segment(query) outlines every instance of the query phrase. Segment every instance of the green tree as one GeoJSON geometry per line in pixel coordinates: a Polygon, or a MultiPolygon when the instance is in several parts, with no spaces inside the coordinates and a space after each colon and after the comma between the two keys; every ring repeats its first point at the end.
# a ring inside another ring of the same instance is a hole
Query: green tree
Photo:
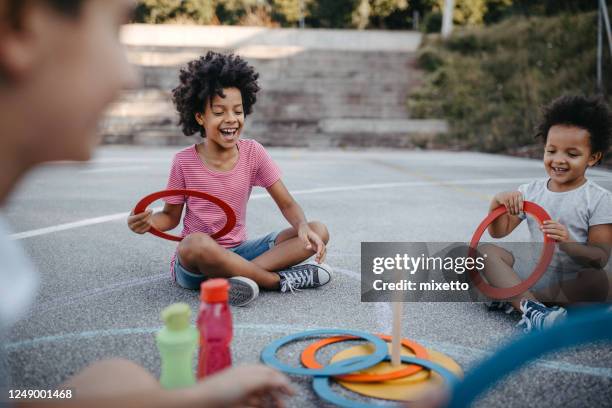
{"type": "Polygon", "coordinates": [[[353,27],[360,29],[373,26],[379,28],[383,28],[384,26],[383,20],[395,12],[406,10],[408,9],[408,0],[360,0],[358,5],[354,11],[352,17],[353,27]]]}
{"type": "Polygon", "coordinates": [[[139,4],[136,11],[136,20],[145,23],[162,23],[176,16],[181,6],[181,0],[140,0],[139,4]]]}
{"type": "Polygon", "coordinates": [[[196,23],[201,24],[209,24],[214,21],[216,15],[215,11],[216,7],[216,0],[184,0],[182,7],[185,14],[192,20],[196,23]]]}
{"type": "Polygon", "coordinates": [[[319,0],[308,3],[309,16],[308,20],[309,24],[316,27],[331,28],[349,28],[353,26],[353,13],[361,0],[319,0]]]}
{"type": "Polygon", "coordinates": [[[301,13],[300,12],[301,3],[303,4],[303,8],[302,12],[305,18],[308,16],[310,5],[314,0],[272,0],[273,19],[285,26],[296,26],[299,22],[301,13]]]}
{"type": "Polygon", "coordinates": [[[257,21],[264,23],[270,21],[271,9],[270,4],[265,0],[217,0],[216,15],[221,23],[231,25],[239,25],[244,23],[251,24],[257,21]]]}
{"type": "Polygon", "coordinates": [[[369,0],[370,5],[371,9],[371,15],[381,17],[387,17],[392,13],[398,10],[404,10],[408,8],[408,0],[369,0]]]}
{"type": "MultiPolygon", "coordinates": [[[[514,152],[527,155],[530,150],[537,155],[541,154],[541,148],[533,137],[535,125],[538,121],[538,107],[565,93],[591,94],[595,92],[596,13],[591,12],[575,14],[565,13],[552,17],[515,17],[487,27],[458,28],[445,42],[437,36],[427,36],[419,57],[420,66],[427,72],[421,86],[411,93],[408,105],[412,117],[446,118],[451,126],[451,132],[439,140],[444,145],[495,152],[514,152]]],[[[611,55],[604,53],[604,70],[612,68],[611,55]]],[[[604,75],[604,87],[608,90],[612,89],[612,75],[604,75]]]]}
{"type": "MultiPolygon", "coordinates": [[[[488,12],[490,7],[498,8],[511,6],[513,0],[455,0],[455,6],[453,16],[454,23],[461,25],[482,25],[488,12]]],[[[438,0],[433,9],[434,12],[441,12],[444,7],[445,0],[438,0]]]]}

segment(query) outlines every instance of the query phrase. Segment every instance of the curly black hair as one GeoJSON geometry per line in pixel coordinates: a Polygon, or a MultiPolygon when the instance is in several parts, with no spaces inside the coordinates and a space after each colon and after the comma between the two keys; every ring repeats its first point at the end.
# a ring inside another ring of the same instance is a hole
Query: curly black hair
{"type": "Polygon", "coordinates": [[[554,100],[548,105],[543,108],[541,122],[536,128],[536,136],[541,137],[545,144],[546,142],[549,130],[553,125],[565,125],[574,126],[588,131],[590,138],[591,149],[592,153],[602,152],[602,158],[609,150],[610,139],[612,135],[612,112],[605,102],[602,97],[590,97],[574,95],[564,95],[554,100]]]}
{"type": "Polygon", "coordinates": [[[260,89],[258,82],[259,74],[239,56],[232,54],[225,54],[209,51],[206,55],[188,63],[187,67],[180,70],[180,84],[172,90],[173,101],[179,114],[179,123],[185,135],[189,136],[199,131],[202,137],[206,137],[204,128],[198,124],[195,118],[195,114],[203,111],[206,103],[211,103],[215,94],[224,97],[223,88],[238,88],[241,92],[244,116],[250,114],[256,101],[256,94],[260,89]]]}

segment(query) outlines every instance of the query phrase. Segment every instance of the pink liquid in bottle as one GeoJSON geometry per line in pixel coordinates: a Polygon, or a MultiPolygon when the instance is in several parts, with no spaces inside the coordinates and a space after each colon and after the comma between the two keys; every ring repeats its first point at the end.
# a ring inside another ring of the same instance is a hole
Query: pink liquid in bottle
{"type": "Polygon", "coordinates": [[[211,279],[201,283],[201,303],[197,323],[200,334],[200,346],[198,360],[197,378],[200,379],[231,366],[231,356],[230,345],[233,333],[232,319],[228,301],[229,282],[225,279],[211,279]]]}

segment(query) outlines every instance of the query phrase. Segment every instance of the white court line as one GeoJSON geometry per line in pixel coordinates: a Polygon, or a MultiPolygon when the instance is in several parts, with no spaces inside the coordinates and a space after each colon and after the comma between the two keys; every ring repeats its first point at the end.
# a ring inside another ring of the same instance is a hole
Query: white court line
{"type": "MultiPolygon", "coordinates": [[[[161,327],[107,329],[47,336],[14,342],[4,345],[7,351],[12,352],[29,347],[40,346],[46,343],[60,343],[72,340],[79,340],[96,339],[100,337],[127,335],[150,334],[157,332],[161,327]]],[[[584,374],[612,379],[612,368],[595,367],[552,360],[538,359],[533,365],[543,368],[572,373],[584,374]]],[[[456,358],[464,357],[467,355],[474,359],[486,358],[494,353],[490,350],[486,350],[442,342],[433,342],[426,339],[412,339],[430,348],[433,348],[456,358]]],[[[317,327],[275,324],[238,323],[233,326],[238,330],[247,330],[249,335],[266,334],[282,334],[308,330],[321,329],[317,327]]],[[[391,333],[391,309],[389,303],[375,303],[375,307],[380,310],[379,315],[383,324],[379,331],[385,333],[391,333]]],[[[83,298],[120,289],[125,281],[102,288],[84,292],[72,298],[73,303],[83,298]]],[[[334,271],[360,281],[360,274],[352,270],[334,267],[334,271]]],[[[166,274],[142,279],[144,283],[163,278],[166,274]]]]}
{"type": "MultiPolygon", "coordinates": [[[[378,332],[385,333],[391,333],[392,325],[392,318],[391,309],[388,303],[377,302],[373,302],[369,304],[371,304],[373,308],[377,310],[377,314],[380,319],[378,323],[378,332]]],[[[337,272],[347,276],[361,282],[361,273],[347,269],[334,267],[333,268],[332,272],[337,272]]]]}
{"type": "Polygon", "coordinates": [[[169,280],[171,279],[169,271],[165,273],[118,282],[99,288],[90,289],[69,297],[45,302],[37,304],[29,311],[30,316],[36,314],[42,311],[47,312],[76,303],[83,299],[109,293],[118,290],[130,288],[156,282],[164,279],[169,280]]]}
{"type": "Polygon", "coordinates": [[[154,163],[161,162],[166,163],[170,165],[172,161],[172,157],[164,158],[156,157],[158,158],[152,157],[145,158],[139,157],[127,157],[123,158],[104,158],[92,159],[88,161],[84,162],[80,161],[57,161],[45,163],[43,166],[55,167],[70,166],[86,166],[92,164],[135,163],[154,163]]]}
{"type": "Polygon", "coordinates": [[[329,257],[355,257],[360,258],[361,254],[352,253],[348,253],[332,251],[332,250],[328,245],[327,249],[327,253],[326,256],[329,257]]]}
{"type": "MultiPolygon", "coordinates": [[[[421,187],[436,186],[441,184],[452,185],[470,185],[493,184],[512,184],[525,182],[533,180],[532,178],[494,178],[492,179],[462,180],[430,181],[399,182],[357,185],[329,187],[325,187],[301,190],[295,190],[290,193],[293,195],[305,195],[332,192],[352,191],[409,187],[421,187]]],[[[18,240],[81,227],[124,219],[129,215],[129,212],[123,212],[63,224],[32,230],[17,233],[10,235],[10,239],[14,240],[18,240]]],[[[255,194],[250,198],[254,200],[270,197],[266,194],[255,194]]],[[[159,207],[153,210],[158,211],[159,207]]]]}
{"type": "Polygon", "coordinates": [[[87,162],[88,163],[98,164],[115,163],[157,163],[161,162],[171,164],[173,158],[169,157],[168,158],[154,157],[148,158],[136,157],[127,157],[123,158],[104,158],[94,159],[87,162]]]}
{"type": "Polygon", "coordinates": [[[327,192],[354,191],[376,189],[384,189],[398,187],[422,187],[437,186],[442,184],[449,185],[466,185],[499,184],[509,183],[508,184],[529,182],[533,180],[533,178],[493,178],[489,179],[457,180],[416,181],[410,182],[398,182],[371,184],[328,187],[324,187],[306,190],[301,190],[291,191],[291,193],[296,195],[311,194],[327,192]]]}
{"type": "MultiPolygon", "coordinates": [[[[434,349],[454,357],[459,358],[467,356],[475,360],[474,364],[481,360],[494,355],[494,350],[485,350],[473,347],[463,346],[450,343],[433,341],[422,338],[411,338],[416,342],[423,345],[428,348],[434,349]]],[[[586,366],[588,365],[577,364],[555,360],[538,359],[531,364],[541,368],[572,373],[576,373],[612,379],[612,368],[586,366]]],[[[392,327],[392,312],[391,303],[385,302],[375,302],[374,305],[379,311],[378,315],[380,318],[379,331],[383,333],[391,333],[392,327]]],[[[334,268],[333,271],[340,273],[360,281],[360,275],[358,272],[341,268],[334,268]]]]}
{"type": "MultiPolygon", "coordinates": [[[[99,217],[91,218],[73,222],[47,227],[39,229],[21,232],[10,235],[9,238],[13,240],[18,240],[65,230],[103,223],[127,218],[130,212],[123,212],[99,217]]],[[[163,207],[154,207],[153,211],[160,211],[163,207]]]]}
{"type": "MultiPolygon", "coordinates": [[[[9,343],[5,345],[5,349],[10,352],[30,347],[40,346],[47,343],[61,343],[73,340],[79,340],[96,339],[102,337],[128,335],[151,334],[155,333],[163,327],[157,327],[128,328],[116,329],[110,329],[96,330],[47,336],[9,343]]],[[[297,330],[302,331],[318,329],[318,327],[272,324],[247,324],[236,323],[232,326],[238,330],[247,330],[250,335],[261,333],[265,334],[276,333],[281,333],[281,334],[293,332],[297,330]]]]}
{"type": "MultiPolygon", "coordinates": [[[[86,162],[70,161],[59,161],[46,163],[45,166],[79,165],[93,164],[132,163],[163,163],[170,165],[172,161],[172,157],[144,157],[137,156],[133,157],[106,157],[94,158],[86,162]]],[[[538,160],[508,156],[504,156],[494,155],[493,159],[509,159],[520,160],[510,164],[511,166],[523,168],[527,166],[544,170],[542,161],[538,160]]],[[[327,159],[341,159],[350,161],[359,160],[364,158],[379,159],[380,153],[371,154],[367,153],[347,157],[345,152],[337,152],[337,153],[319,155],[320,158],[327,159]]],[[[612,171],[605,169],[589,168],[587,175],[602,178],[608,178],[612,175],[612,171]]],[[[292,157],[293,152],[289,152],[285,154],[274,154],[272,157],[278,160],[285,160],[292,157]]],[[[474,167],[479,166],[479,164],[471,162],[462,162],[457,164],[462,167],[474,167]]],[[[490,160],[492,155],[487,154],[483,155],[483,160],[490,160]]],[[[432,160],[429,158],[424,159],[418,159],[418,163],[422,163],[426,160],[432,160]]],[[[529,181],[533,181],[532,177],[529,181]]]]}
{"type": "Polygon", "coordinates": [[[81,170],[80,173],[92,174],[97,173],[102,173],[119,172],[135,170],[146,170],[150,168],[149,166],[120,166],[118,167],[101,168],[85,169],[81,170]]]}
{"type": "Polygon", "coordinates": [[[112,221],[124,218],[128,216],[129,212],[121,213],[86,219],[78,221],[32,230],[12,234],[8,237],[13,240],[18,240],[27,238],[51,233],[76,228],[91,225],[112,221]]]}
{"type": "MultiPolygon", "coordinates": [[[[5,349],[9,352],[17,352],[24,348],[39,347],[49,343],[62,343],[70,341],[89,340],[104,337],[113,337],[129,335],[154,334],[162,327],[143,327],[139,328],[105,329],[47,336],[13,342],[5,345],[5,349]]],[[[531,365],[541,368],[588,375],[612,379],[612,369],[604,367],[594,367],[551,360],[539,359],[531,365]]],[[[482,359],[492,355],[492,351],[441,342],[432,342],[425,339],[412,339],[429,348],[436,349],[455,358],[463,358],[467,355],[476,360],[482,359]]],[[[273,324],[247,324],[235,323],[234,329],[247,331],[249,336],[260,335],[294,333],[298,331],[325,329],[319,327],[273,324]]]]}

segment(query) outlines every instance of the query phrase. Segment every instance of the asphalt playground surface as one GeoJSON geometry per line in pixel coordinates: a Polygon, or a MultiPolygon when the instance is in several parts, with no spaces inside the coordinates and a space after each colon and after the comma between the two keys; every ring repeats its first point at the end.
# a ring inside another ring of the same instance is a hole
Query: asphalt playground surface
{"type": "MultiPolygon", "coordinates": [[[[50,389],[98,358],[123,357],[136,361],[158,376],[160,362],[153,335],[161,325],[159,310],[174,302],[188,302],[196,312],[199,294],[182,289],[170,280],[169,262],[176,244],[149,235],[135,235],[126,226],[126,215],[142,196],[165,188],[171,157],[179,149],[113,146],[100,148],[89,164],[60,163],[43,166],[27,177],[9,203],[7,217],[17,238],[40,269],[41,283],[36,301],[27,316],[14,329],[9,338],[9,363],[15,387],[50,389]]],[[[391,307],[384,303],[360,303],[360,242],[365,241],[468,241],[475,228],[487,212],[490,195],[545,175],[540,161],[472,153],[401,151],[317,151],[286,149],[268,149],[283,171],[283,179],[310,219],[326,222],[331,234],[327,263],[334,268],[333,280],[323,288],[291,294],[265,292],[249,307],[232,309],[234,321],[233,359],[235,364],[259,362],[259,352],[274,339],[303,330],[321,328],[340,328],[391,333],[391,307]]],[[[479,401],[478,407],[561,407],[612,406],[612,349],[610,343],[571,349],[548,356],[509,377],[479,401]]],[[[465,371],[502,344],[521,333],[514,327],[519,316],[487,311],[483,304],[457,303],[407,303],[403,305],[402,335],[454,358],[465,371]]],[[[254,189],[248,209],[249,237],[255,237],[288,225],[264,189],[254,189]]],[[[327,406],[312,392],[310,378],[293,377],[298,394],[287,403],[291,407],[327,406]]],[[[608,189],[612,189],[612,172],[596,169],[588,177],[608,189]]],[[[305,341],[284,349],[280,357],[295,364],[305,341]]],[[[517,241],[526,240],[528,231],[522,225],[512,238],[517,241]]],[[[332,346],[320,359],[328,358],[334,350],[332,346]]],[[[364,400],[357,395],[342,391],[348,397],[364,400]]]]}

